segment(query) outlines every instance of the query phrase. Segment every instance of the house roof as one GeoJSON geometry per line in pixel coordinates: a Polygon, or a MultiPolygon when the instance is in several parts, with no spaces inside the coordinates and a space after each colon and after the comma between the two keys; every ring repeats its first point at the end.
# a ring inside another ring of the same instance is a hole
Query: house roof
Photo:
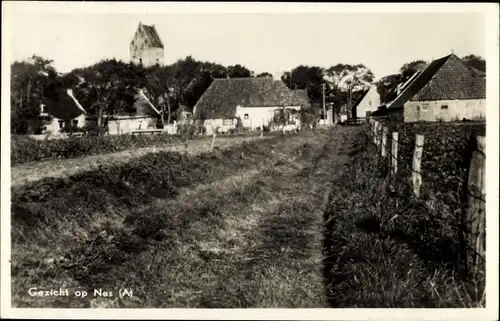
{"type": "Polygon", "coordinates": [[[480,76],[455,55],[452,54],[433,61],[409,83],[393,102],[388,105],[389,108],[397,108],[402,106],[409,101],[451,100],[460,99],[481,99],[486,97],[485,84],[485,79],[480,76]]]}
{"type": "Polygon", "coordinates": [[[361,91],[361,92],[358,98],[354,103],[352,107],[352,108],[356,108],[361,102],[367,94],[371,89],[370,87],[369,89],[368,89],[361,91]]]}
{"type": "Polygon", "coordinates": [[[236,116],[236,106],[247,107],[265,107],[302,106],[310,104],[299,94],[295,93],[287,87],[283,81],[265,77],[260,78],[247,78],[215,79],[200,98],[194,107],[195,118],[227,118],[236,116]]]}
{"type": "Polygon", "coordinates": [[[194,109],[188,106],[183,104],[179,104],[179,106],[178,110],[185,112],[193,113],[192,112],[193,110],[194,109]]]}
{"type": "MultiPolygon", "coordinates": [[[[151,116],[156,115],[160,115],[161,113],[149,100],[144,93],[143,90],[139,90],[137,94],[135,96],[134,107],[136,111],[134,114],[138,116],[141,115],[146,115],[151,116]]],[[[119,115],[123,115],[126,113],[119,113],[119,115]]]]}
{"type": "Polygon", "coordinates": [[[475,68],[471,66],[469,67],[479,75],[483,77],[485,77],[486,76],[486,72],[482,70],[475,68]]]}
{"type": "Polygon", "coordinates": [[[49,95],[50,97],[45,96],[43,105],[46,107],[47,113],[54,117],[62,119],[66,118],[71,119],[75,118],[83,114],[86,114],[86,111],[74,95],[71,89],[57,89],[53,95],[49,95]]]}
{"type": "Polygon", "coordinates": [[[297,89],[292,91],[301,98],[298,99],[302,99],[309,104],[309,98],[308,94],[307,89],[297,89]]]}
{"type": "Polygon", "coordinates": [[[142,26],[143,31],[144,29],[145,37],[150,41],[151,47],[161,48],[165,48],[154,25],[150,26],[146,25],[140,23],[139,29],[142,26]]]}

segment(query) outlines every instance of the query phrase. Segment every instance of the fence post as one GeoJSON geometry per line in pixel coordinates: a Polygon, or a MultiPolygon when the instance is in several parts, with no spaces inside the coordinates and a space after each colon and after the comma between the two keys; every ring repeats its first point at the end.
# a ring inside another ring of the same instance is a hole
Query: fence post
{"type": "Polygon", "coordinates": [[[263,138],[264,126],[264,119],[262,119],[262,123],[260,137],[263,138]]]}
{"type": "Polygon", "coordinates": [[[382,133],[381,156],[384,157],[386,156],[386,150],[387,140],[388,128],[384,126],[383,129],[382,133]]]}
{"type": "Polygon", "coordinates": [[[470,164],[469,174],[467,187],[468,189],[468,205],[466,213],[467,235],[469,249],[467,249],[467,263],[477,271],[479,256],[485,257],[485,197],[486,193],[485,188],[485,136],[477,136],[477,150],[473,152],[470,164]]]}
{"type": "Polygon", "coordinates": [[[422,178],[420,170],[421,170],[421,160],[423,152],[424,139],[424,135],[417,135],[416,136],[414,153],[413,157],[412,176],[412,182],[414,194],[418,198],[420,194],[420,188],[422,184],[422,178]]]}
{"type": "Polygon", "coordinates": [[[212,125],[212,139],[210,151],[213,151],[215,145],[216,137],[216,131],[217,131],[215,127],[215,126],[212,125]]]}
{"type": "Polygon", "coordinates": [[[397,164],[398,144],[398,132],[393,132],[392,135],[391,157],[391,164],[392,172],[393,174],[397,174],[397,168],[398,164],[397,164]]]}
{"type": "Polygon", "coordinates": [[[377,146],[380,147],[381,145],[382,126],[382,123],[380,122],[378,122],[377,127],[377,146]]]}
{"type": "Polygon", "coordinates": [[[377,140],[377,135],[378,125],[378,121],[375,121],[374,123],[373,138],[374,144],[378,145],[377,140]]]}

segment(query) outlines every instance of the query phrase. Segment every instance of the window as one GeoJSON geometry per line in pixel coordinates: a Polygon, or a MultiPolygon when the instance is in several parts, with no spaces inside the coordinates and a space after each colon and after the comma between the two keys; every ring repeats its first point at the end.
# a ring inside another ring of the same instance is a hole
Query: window
{"type": "Polygon", "coordinates": [[[244,114],[244,119],[249,119],[249,114],[244,114]]]}
{"type": "Polygon", "coordinates": [[[420,107],[418,104],[416,107],[417,112],[420,112],[420,107]]]}
{"type": "Polygon", "coordinates": [[[42,114],[45,114],[46,112],[46,106],[42,104],[41,106],[40,104],[40,110],[42,114]]]}
{"type": "Polygon", "coordinates": [[[223,121],[223,125],[233,125],[233,119],[224,119],[223,121]]]}
{"type": "Polygon", "coordinates": [[[441,109],[448,109],[448,105],[441,105],[441,109]]]}
{"type": "Polygon", "coordinates": [[[74,119],[73,121],[72,119],[72,125],[74,126],[78,126],[78,119],[74,119]]]}
{"type": "Polygon", "coordinates": [[[429,105],[427,104],[423,104],[422,107],[422,111],[427,111],[429,109],[429,105]]]}
{"type": "Polygon", "coordinates": [[[59,120],[58,123],[59,123],[59,127],[61,130],[64,126],[64,121],[63,120],[59,120]]]}

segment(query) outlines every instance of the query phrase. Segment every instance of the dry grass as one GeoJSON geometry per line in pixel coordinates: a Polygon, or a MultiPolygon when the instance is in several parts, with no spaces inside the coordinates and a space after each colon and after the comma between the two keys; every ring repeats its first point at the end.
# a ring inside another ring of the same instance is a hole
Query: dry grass
{"type": "MultiPolygon", "coordinates": [[[[74,177],[72,184],[60,183],[59,195],[48,194],[45,199],[28,195],[27,190],[19,191],[13,202],[30,202],[31,220],[25,220],[19,210],[13,217],[12,286],[12,305],[18,307],[165,307],[234,308],[257,307],[310,308],[327,306],[323,283],[322,256],[323,212],[333,175],[340,172],[347,157],[340,148],[356,129],[342,128],[331,131],[309,132],[251,143],[209,155],[185,156],[178,160],[184,165],[171,170],[177,177],[168,187],[176,191],[162,194],[139,182],[129,188],[128,193],[146,193],[158,195],[141,199],[130,197],[124,202],[117,199],[122,194],[108,190],[101,183],[88,180],[80,182],[74,177]],[[31,298],[26,291],[32,286],[43,288],[95,289],[102,288],[116,293],[113,298],[94,298],[90,295],[87,299],[63,298],[31,298]],[[122,300],[116,297],[117,290],[124,287],[133,289],[135,298],[122,300]],[[69,214],[76,207],[77,211],[69,214]]],[[[152,179],[161,171],[162,158],[158,154],[143,161],[149,163],[159,162],[155,172],[144,173],[152,179]]]]}

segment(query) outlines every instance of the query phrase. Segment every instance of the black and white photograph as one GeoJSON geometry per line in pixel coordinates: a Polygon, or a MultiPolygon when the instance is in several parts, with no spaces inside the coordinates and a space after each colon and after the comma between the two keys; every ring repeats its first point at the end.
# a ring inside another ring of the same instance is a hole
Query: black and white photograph
{"type": "Polygon", "coordinates": [[[498,320],[498,253],[499,5],[494,3],[391,4],[289,3],[82,2],[8,1],[2,3],[2,250],[2,317],[113,317],[330,320],[395,319],[498,320]]]}

